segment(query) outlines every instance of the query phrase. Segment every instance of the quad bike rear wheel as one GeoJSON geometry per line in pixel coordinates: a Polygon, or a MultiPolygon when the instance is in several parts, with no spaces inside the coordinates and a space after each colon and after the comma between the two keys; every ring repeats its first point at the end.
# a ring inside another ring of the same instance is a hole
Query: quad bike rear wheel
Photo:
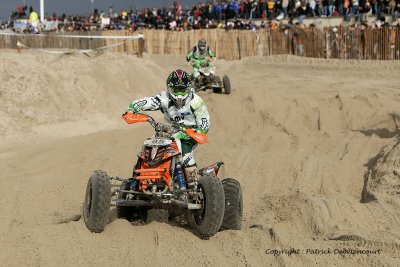
{"type": "Polygon", "coordinates": [[[223,188],[221,183],[217,176],[212,174],[207,174],[202,176],[199,180],[198,185],[198,189],[201,194],[202,209],[198,210],[189,211],[189,216],[188,220],[191,227],[196,230],[201,238],[206,239],[210,238],[212,236],[219,230],[222,223],[224,212],[225,200],[223,188]]]}
{"type": "MultiPolygon", "coordinates": [[[[117,206],[117,218],[120,218],[125,219],[131,222],[136,221],[134,222],[139,222],[146,223],[148,218],[148,208],[146,207],[139,207],[121,206],[117,206]]],[[[129,186],[130,180],[123,182],[120,188],[120,189],[125,190],[129,190],[129,186]]],[[[127,194],[127,193],[122,192],[120,191],[118,195],[118,199],[125,199],[127,194]]]]}
{"type": "Polygon", "coordinates": [[[228,178],[221,181],[223,186],[225,198],[225,208],[223,221],[220,230],[240,230],[242,226],[243,204],[243,200],[242,191],[240,183],[236,179],[228,178]]]}
{"type": "Polygon", "coordinates": [[[103,171],[97,170],[90,177],[87,186],[84,205],[83,210],[83,215],[86,226],[90,231],[98,233],[102,232],[109,219],[110,206],[111,200],[111,183],[107,173],[103,171]]]}
{"type": "Polygon", "coordinates": [[[226,75],[224,75],[223,80],[223,82],[225,94],[230,94],[231,92],[231,86],[229,77],[226,75]]]}

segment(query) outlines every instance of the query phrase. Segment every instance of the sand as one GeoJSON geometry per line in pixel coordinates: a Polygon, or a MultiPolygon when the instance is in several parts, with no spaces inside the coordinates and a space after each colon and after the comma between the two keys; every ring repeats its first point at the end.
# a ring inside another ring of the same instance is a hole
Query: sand
{"type": "MultiPolygon", "coordinates": [[[[0,55],[0,265],[5,266],[311,266],[394,266],[400,263],[400,193],[399,138],[400,62],[320,60],[290,56],[278,56],[266,58],[248,58],[241,61],[216,61],[217,73],[230,75],[233,90],[231,95],[214,94],[210,91],[200,92],[211,114],[212,125],[209,134],[210,143],[197,148],[196,155],[200,167],[221,160],[225,162],[219,178],[233,177],[241,182],[244,196],[244,218],[242,231],[220,231],[209,240],[202,240],[186,226],[176,222],[166,222],[162,212],[155,212],[152,221],[145,225],[132,225],[128,221],[116,218],[114,208],[104,233],[95,234],[86,229],[81,214],[87,180],[94,170],[101,169],[112,175],[129,177],[137,154],[145,138],[153,134],[149,124],[127,125],[119,118],[131,101],[139,97],[154,95],[163,89],[166,76],[173,69],[179,67],[189,70],[183,56],[148,56],[141,60],[131,55],[107,53],[95,55],[56,56],[24,51],[20,54],[13,51],[2,51],[0,55]],[[355,251],[374,254],[351,254],[348,249],[355,251]]],[[[156,118],[161,119],[160,113],[152,112],[156,118]]]]}

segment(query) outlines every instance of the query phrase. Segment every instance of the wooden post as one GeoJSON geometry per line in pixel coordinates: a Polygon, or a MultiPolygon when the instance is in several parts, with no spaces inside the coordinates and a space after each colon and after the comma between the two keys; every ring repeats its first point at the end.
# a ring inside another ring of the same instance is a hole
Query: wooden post
{"type": "Polygon", "coordinates": [[[21,48],[20,46],[21,44],[18,40],[17,42],[17,46],[18,54],[20,54],[21,50],[20,52],[21,48]]]}
{"type": "Polygon", "coordinates": [[[329,45],[330,43],[330,35],[328,31],[325,31],[325,58],[328,59],[331,57],[331,53],[329,45]]]}
{"type": "Polygon", "coordinates": [[[237,37],[237,41],[239,56],[239,60],[242,59],[241,52],[241,48],[240,39],[238,35],[237,37]]]}
{"type": "Polygon", "coordinates": [[[145,42],[144,38],[139,38],[138,41],[138,58],[143,58],[144,46],[144,42],[145,42]]]}

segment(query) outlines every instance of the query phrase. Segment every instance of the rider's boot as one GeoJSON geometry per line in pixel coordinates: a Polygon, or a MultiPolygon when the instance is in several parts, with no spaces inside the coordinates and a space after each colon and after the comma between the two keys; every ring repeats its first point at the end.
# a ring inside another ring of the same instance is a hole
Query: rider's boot
{"type": "Polygon", "coordinates": [[[196,165],[192,166],[183,168],[185,169],[185,173],[187,178],[187,182],[188,188],[195,188],[196,184],[197,186],[198,176],[198,170],[196,165]]]}
{"type": "Polygon", "coordinates": [[[129,185],[129,189],[132,190],[136,190],[137,184],[138,186],[138,181],[134,178],[132,178],[129,185]]]}

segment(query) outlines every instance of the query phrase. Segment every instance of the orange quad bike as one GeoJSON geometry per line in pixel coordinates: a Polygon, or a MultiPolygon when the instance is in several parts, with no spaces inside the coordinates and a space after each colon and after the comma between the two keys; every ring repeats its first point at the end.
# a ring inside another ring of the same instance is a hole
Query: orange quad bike
{"type": "Polygon", "coordinates": [[[184,171],[180,146],[180,140],[173,137],[180,132],[184,132],[201,145],[209,142],[206,134],[196,132],[192,129],[186,129],[177,124],[167,125],[157,122],[150,116],[143,114],[124,113],[123,118],[128,124],[147,122],[155,129],[155,134],[144,142],[133,170],[132,178],[109,177],[106,172],[98,170],[93,173],[88,181],[83,210],[84,221],[88,229],[93,232],[102,232],[109,220],[110,205],[117,207],[117,217],[135,221],[146,222],[148,209],[166,209],[171,220],[178,216],[185,215],[189,225],[196,231],[201,238],[208,239],[220,230],[241,230],[243,206],[241,185],[237,180],[230,178],[225,179],[221,182],[217,176],[219,170],[223,162],[218,162],[189,175],[184,171]],[[112,180],[122,182],[118,189],[112,190],[112,180]]]}

